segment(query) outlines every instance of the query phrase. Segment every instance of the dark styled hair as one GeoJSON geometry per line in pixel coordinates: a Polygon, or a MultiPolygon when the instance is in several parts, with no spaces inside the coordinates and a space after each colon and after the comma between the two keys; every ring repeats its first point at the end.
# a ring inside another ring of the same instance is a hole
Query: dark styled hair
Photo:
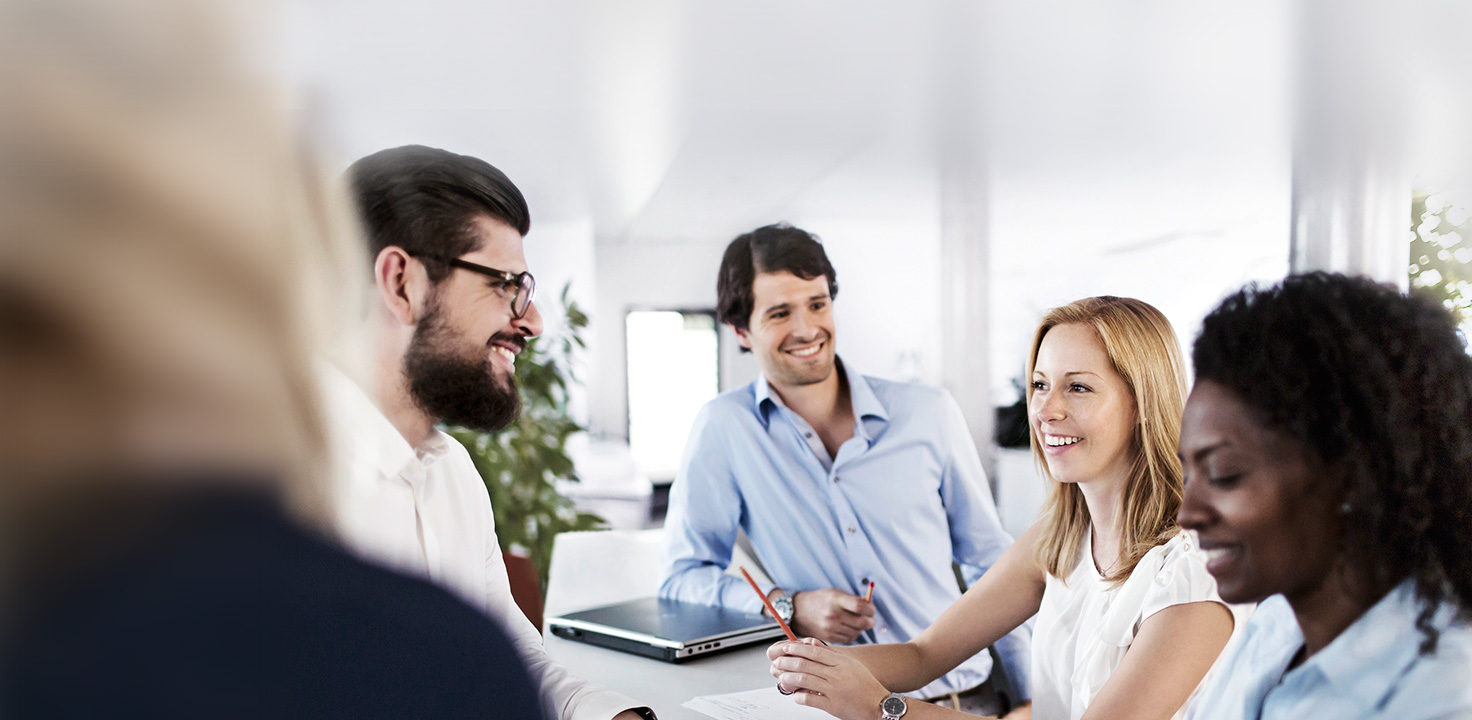
{"type": "MultiPolygon", "coordinates": [[[[525,236],[530,227],[529,211],[523,195],[504,173],[483,160],[417,144],[378,151],[355,162],[346,173],[368,239],[371,262],[387,246],[396,246],[413,253],[453,259],[478,248],[479,240],[472,228],[475,218],[485,215],[503,221],[525,236]]],[[[427,259],[426,266],[430,278],[437,284],[449,274],[450,265],[427,259]]]]}
{"type": "Polygon", "coordinates": [[[1432,299],[1356,277],[1317,272],[1290,277],[1266,289],[1252,284],[1226,299],[1206,318],[1192,353],[1196,376],[1228,387],[1271,428],[1297,439],[1326,462],[1343,468],[1344,515],[1341,545],[1376,589],[1383,590],[1412,577],[1420,607],[1416,625],[1423,633],[1422,653],[1434,652],[1438,635],[1431,620],[1443,603],[1459,601],[1463,618],[1472,617],[1472,357],[1467,356],[1449,312],[1432,299]]]}
{"type": "Polygon", "coordinates": [[[743,330],[747,329],[754,303],[752,285],[757,274],[787,271],[807,281],[823,275],[827,278],[830,297],[835,298],[838,292],[836,273],[825,253],[820,239],[813,234],[785,223],[779,223],[761,227],[737,237],[727,246],[719,271],[717,286],[717,316],[719,321],[743,330]]]}

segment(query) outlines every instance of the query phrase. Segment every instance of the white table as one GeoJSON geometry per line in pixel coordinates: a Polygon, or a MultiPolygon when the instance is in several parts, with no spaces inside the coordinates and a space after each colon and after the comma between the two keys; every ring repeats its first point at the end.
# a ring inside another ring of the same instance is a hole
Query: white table
{"type": "Polygon", "coordinates": [[[755,689],[774,683],[764,651],[776,640],[764,641],[753,646],[693,660],[678,665],[556,637],[547,632],[544,642],[548,655],[575,675],[618,691],[652,707],[662,720],[710,720],[707,716],[682,707],[682,703],[695,696],[721,694],[755,689]]]}

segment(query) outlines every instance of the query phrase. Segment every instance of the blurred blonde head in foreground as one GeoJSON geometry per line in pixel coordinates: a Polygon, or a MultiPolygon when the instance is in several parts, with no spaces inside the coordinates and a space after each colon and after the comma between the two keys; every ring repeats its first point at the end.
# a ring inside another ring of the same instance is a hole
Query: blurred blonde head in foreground
{"type": "Polygon", "coordinates": [[[0,503],[17,517],[58,498],[85,497],[97,488],[117,489],[117,480],[220,475],[257,477],[277,488],[300,520],[326,526],[329,480],[325,432],[313,379],[312,360],[330,347],[344,348],[361,284],[349,281],[360,247],[337,193],[325,186],[297,140],[258,59],[243,52],[265,14],[261,4],[148,0],[0,0],[0,252],[0,491],[0,503]]]}

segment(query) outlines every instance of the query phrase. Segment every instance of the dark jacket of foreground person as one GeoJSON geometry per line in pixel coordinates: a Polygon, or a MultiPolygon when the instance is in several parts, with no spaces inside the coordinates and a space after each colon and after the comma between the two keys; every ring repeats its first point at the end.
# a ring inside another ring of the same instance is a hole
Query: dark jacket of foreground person
{"type": "Polygon", "coordinates": [[[113,498],[51,524],[54,541],[23,576],[22,593],[12,605],[0,684],[0,718],[542,718],[535,695],[515,652],[496,624],[437,587],[365,564],[293,524],[273,499],[245,490],[196,489],[187,492],[113,498]]]}

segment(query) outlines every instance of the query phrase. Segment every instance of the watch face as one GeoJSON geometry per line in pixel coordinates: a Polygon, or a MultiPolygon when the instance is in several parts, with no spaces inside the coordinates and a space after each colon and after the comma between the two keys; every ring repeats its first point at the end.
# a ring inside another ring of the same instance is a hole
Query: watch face
{"type": "Polygon", "coordinates": [[[881,704],[881,709],[884,714],[890,716],[899,716],[905,713],[907,707],[903,698],[896,695],[892,695],[885,698],[881,704]]]}
{"type": "Polygon", "coordinates": [[[780,596],[773,601],[773,606],[780,618],[785,622],[791,620],[794,610],[791,596],[785,594],[780,596]]]}

